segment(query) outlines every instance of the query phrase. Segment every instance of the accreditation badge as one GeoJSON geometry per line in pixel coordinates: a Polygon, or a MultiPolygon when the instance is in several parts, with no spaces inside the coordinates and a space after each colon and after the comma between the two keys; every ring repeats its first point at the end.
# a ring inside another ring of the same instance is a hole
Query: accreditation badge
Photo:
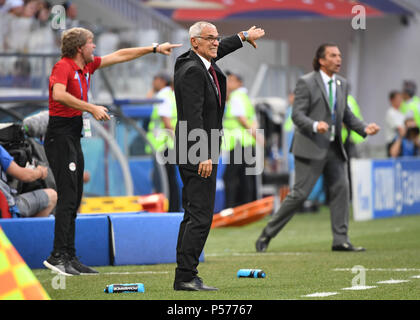
{"type": "Polygon", "coordinates": [[[84,137],[90,137],[92,136],[91,127],[90,119],[88,117],[84,116],[83,119],[83,123],[84,137]]]}
{"type": "Polygon", "coordinates": [[[335,137],[335,125],[332,125],[331,127],[331,131],[330,140],[331,142],[334,141],[335,137]]]}

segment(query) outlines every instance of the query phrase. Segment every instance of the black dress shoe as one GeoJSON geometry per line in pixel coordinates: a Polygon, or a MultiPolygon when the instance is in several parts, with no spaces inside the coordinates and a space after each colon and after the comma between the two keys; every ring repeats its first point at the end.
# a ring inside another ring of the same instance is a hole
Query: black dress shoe
{"type": "Polygon", "coordinates": [[[270,237],[264,234],[264,231],[257,240],[256,243],[256,248],[257,252],[265,252],[267,249],[269,243],[271,239],[270,237]]]}
{"type": "Polygon", "coordinates": [[[350,243],[345,243],[333,246],[332,245],[332,250],[335,251],[340,251],[355,252],[359,252],[366,251],[366,249],[362,247],[355,247],[350,243]]]}
{"type": "Polygon", "coordinates": [[[174,285],[174,290],[179,291],[179,290],[188,291],[216,291],[219,289],[217,288],[205,285],[199,277],[194,277],[191,281],[187,282],[175,282],[174,285]]]}

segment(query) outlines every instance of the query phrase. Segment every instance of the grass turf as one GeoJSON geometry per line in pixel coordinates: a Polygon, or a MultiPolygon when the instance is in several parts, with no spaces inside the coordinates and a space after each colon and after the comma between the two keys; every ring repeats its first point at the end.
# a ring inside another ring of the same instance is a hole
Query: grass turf
{"type": "Polygon", "coordinates": [[[297,214],[281,232],[272,240],[266,253],[255,253],[255,241],[269,218],[244,227],[212,229],[205,247],[205,261],[199,265],[198,270],[205,283],[219,288],[218,292],[183,292],[173,290],[173,283],[175,264],[97,267],[99,275],[65,277],[64,283],[65,289],[54,289],[53,282],[57,280],[56,275],[45,269],[33,270],[35,274],[52,299],[63,300],[117,299],[162,300],[210,300],[214,299],[225,300],[306,299],[339,300],[393,300],[420,299],[420,278],[412,278],[420,275],[420,216],[413,216],[358,222],[350,221],[350,239],[354,245],[367,247],[367,251],[358,253],[336,252],[330,251],[332,238],[330,225],[329,210],[324,207],[319,213],[297,214]],[[107,284],[118,283],[138,283],[144,283],[146,293],[105,294],[103,291],[107,284]],[[341,290],[352,286],[353,277],[363,275],[350,270],[355,266],[366,267],[365,286],[377,286],[367,290],[341,290]],[[236,278],[236,271],[242,268],[262,268],[268,276],[264,279],[236,278]],[[337,292],[338,294],[326,297],[306,297],[306,295],[320,292],[337,292]],[[390,284],[377,284],[377,281],[392,280],[410,280],[409,282],[390,284]]]}

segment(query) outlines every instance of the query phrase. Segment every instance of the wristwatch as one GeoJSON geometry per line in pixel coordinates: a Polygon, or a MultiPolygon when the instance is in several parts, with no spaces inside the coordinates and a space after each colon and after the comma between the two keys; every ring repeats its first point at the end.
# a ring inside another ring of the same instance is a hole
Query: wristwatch
{"type": "Polygon", "coordinates": [[[153,48],[153,53],[156,53],[157,48],[159,45],[159,43],[155,43],[157,42],[153,43],[152,42],[153,48]]]}
{"type": "Polygon", "coordinates": [[[243,42],[248,41],[249,35],[250,34],[246,31],[242,31],[242,33],[245,39],[243,42]]]}

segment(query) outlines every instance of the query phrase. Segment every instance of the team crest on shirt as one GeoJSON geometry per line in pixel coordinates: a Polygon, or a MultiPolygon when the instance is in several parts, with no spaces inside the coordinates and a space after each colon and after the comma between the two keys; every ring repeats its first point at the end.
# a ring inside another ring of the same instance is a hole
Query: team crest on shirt
{"type": "Polygon", "coordinates": [[[74,162],[70,162],[72,163],[69,163],[69,170],[73,172],[76,170],[76,164],[74,162]]]}

